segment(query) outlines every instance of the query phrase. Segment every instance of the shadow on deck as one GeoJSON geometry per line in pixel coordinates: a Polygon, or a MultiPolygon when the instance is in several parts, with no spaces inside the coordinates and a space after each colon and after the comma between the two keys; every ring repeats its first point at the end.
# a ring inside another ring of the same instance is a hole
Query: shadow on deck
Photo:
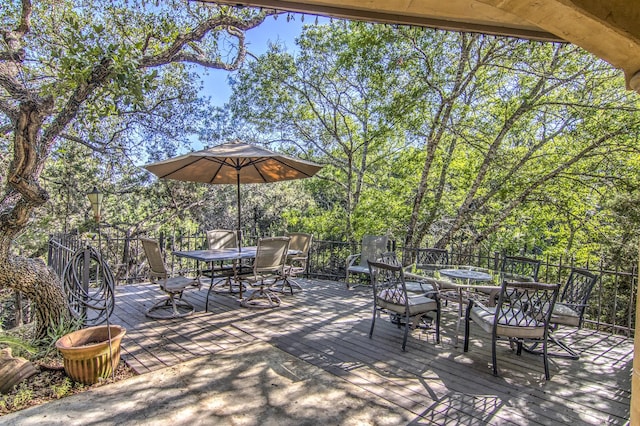
{"type": "MultiPolygon", "coordinates": [[[[399,416],[392,423],[481,425],[486,424],[626,424],[629,419],[633,349],[633,341],[623,337],[586,330],[568,333],[565,337],[581,354],[580,361],[550,358],[551,381],[545,381],[542,359],[532,354],[515,355],[506,343],[501,343],[498,350],[499,378],[491,373],[491,341],[482,335],[472,332],[471,348],[467,354],[462,351],[462,335],[458,348],[454,344],[456,307],[443,307],[442,342],[436,345],[433,330],[413,330],[408,341],[406,353],[401,351],[402,332],[387,320],[377,321],[373,339],[368,338],[371,316],[370,289],[362,287],[347,291],[343,283],[300,279],[304,291],[293,296],[284,295],[281,308],[269,310],[254,310],[243,308],[230,295],[217,295],[209,301],[209,312],[205,312],[206,287],[186,292],[184,297],[195,305],[197,312],[187,318],[172,320],[152,320],[144,316],[144,311],[163,295],[152,283],[117,287],[116,306],[111,322],[127,327],[127,334],[122,342],[123,359],[137,372],[142,373],[180,364],[200,357],[238,348],[249,343],[263,342],[325,371],[358,389],[359,394],[381,403],[399,416]]],[[[374,422],[386,423],[374,418],[374,422]]]]}

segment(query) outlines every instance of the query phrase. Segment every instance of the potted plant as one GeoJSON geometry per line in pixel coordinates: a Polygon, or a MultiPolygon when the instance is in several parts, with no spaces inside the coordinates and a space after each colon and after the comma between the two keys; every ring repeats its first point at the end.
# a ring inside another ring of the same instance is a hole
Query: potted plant
{"type": "Polygon", "coordinates": [[[56,346],[63,356],[65,371],[72,380],[86,384],[94,384],[101,378],[107,378],[118,366],[120,358],[120,342],[126,332],[125,328],[118,325],[101,325],[82,329],[67,334],[56,341],[56,346]]]}

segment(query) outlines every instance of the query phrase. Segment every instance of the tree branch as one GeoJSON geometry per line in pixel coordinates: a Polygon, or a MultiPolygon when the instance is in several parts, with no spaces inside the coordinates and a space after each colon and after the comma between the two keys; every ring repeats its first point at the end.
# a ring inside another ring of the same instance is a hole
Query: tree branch
{"type": "MultiPolygon", "coordinates": [[[[18,119],[19,109],[16,107],[11,105],[3,100],[0,100],[0,111],[6,115],[12,122],[14,122],[18,119]]],[[[2,133],[1,130],[0,133],[2,133]]]]}
{"type": "Polygon", "coordinates": [[[48,146],[52,144],[54,139],[58,136],[67,125],[71,121],[75,118],[80,107],[85,100],[99,87],[108,79],[112,71],[113,61],[109,58],[103,58],[101,62],[94,67],[86,82],[80,83],[62,109],[56,116],[49,127],[43,133],[42,140],[43,146],[48,146]]]}
{"type": "Polygon", "coordinates": [[[61,133],[59,136],[70,141],[83,145],[94,151],[103,154],[105,154],[109,151],[103,147],[101,147],[94,145],[83,139],[66,133],[61,133]]]}
{"type": "Polygon", "coordinates": [[[23,36],[30,31],[31,26],[31,22],[30,20],[32,12],[32,5],[30,0],[22,0],[22,11],[21,16],[20,23],[16,31],[20,36],[23,36]]]}
{"type": "MultiPolygon", "coordinates": [[[[253,28],[263,22],[266,17],[276,13],[275,11],[268,11],[260,14],[253,18],[248,20],[244,20],[231,16],[225,16],[217,17],[205,20],[190,32],[185,34],[178,35],[171,45],[156,55],[148,56],[143,57],[140,63],[140,67],[144,68],[160,66],[178,60],[183,57],[192,59],[200,57],[199,55],[189,55],[182,51],[183,48],[193,42],[199,42],[210,32],[216,29],[224,28],[231,35],[237,38],[239,42],[238,53],[231,66],[238,66],[242,61],[246,54],[246,48],[244,42],[244,35],[242,32],[253,28]]],[[[207,66],[217,62],[210,59],[204,62],[201,57],[197,63],[207,66]]]]}

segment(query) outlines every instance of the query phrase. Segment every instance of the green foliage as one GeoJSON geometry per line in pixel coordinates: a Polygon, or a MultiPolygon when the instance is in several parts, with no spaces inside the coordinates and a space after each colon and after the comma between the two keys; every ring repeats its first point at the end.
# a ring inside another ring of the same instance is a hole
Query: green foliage
{"type": "MultiPolygon", "coordinates": [[[[313,186],[317,209],[310,210],[306,222],[315,235],[357,241],[364,233],[385,233],[400,241],[411,231],[414,244],[454,246],[463,250],[481,245],[502,247],[506,252],[569,257],[583,264],[604,257],[607,240],[627,245],[640,226],[636,218],[621,228],[609,201],[637,186],[638,130],[638,97],[623,91],[619,73],[581,50],[571,46],[413,28],[396,30],[376,25],[338,21],[328,25],[307,27],[297,42],[301,51],[296,57],[276,46],[236,77],[230,109],[235,118],[227,121],[288,142],[294,151],[327,164],[313,186]]],[[[301,213],[285,213],[286,220],[299,225],[301,213]]]]}
{"type": "Polygon", "coordinates": [[[68,333],[78,330],[82,327],[83,323],[81,319],[72,318],[68,320],[57,320],[51,319],[51,323],[47,330],[47,335],[43,338],[40,339],[35,342],[36,346],[40,349],[39,356],[43,358],[49,356],[52,352],[57,350],[55,346],[56,341],[68,333]]]}
{"type": "Polygon", "coordinates": [[[70,394],[73,387],[73,383],[69,377],[65,377],[63,382],[58,385],[54,384],[51,386],[51,390],[54,397],[58,399],[62,398],[70,394]]]}
{"type": "MultiPolygon", "coordinates": [[[[364,233],[387,234],[398,241],[420,246],[434,245],[465,250],[481,246],[501,247],[505,252],[570,257],[582,262],[604,259],[611,265],[628,265],[637,255],[639,216],[635,207],[638,200],[638,98],[622,89],[621,73],[573,46],[415,28],[401,28],[336,20],[329,25],[307,26],[297,41],[300,51],[294,55],[277,45],[233,75],[233,95],[227,109],[212,111],[201,97],[195,64],[184,62],[149,68],[142,66],[144,58],[160,51],[207,16],[228,13],[243,16],[251,11],[194,5],[176,10],[169,4],[95,2],[90,10],[68,1],[53,9],[47,4],[37,4],[38,39],[43,41],[29,53],[37,60],[32,72],[52,76],[33,82],[62,100],[103,60],[113,61],[113,79],[92,96],[68,130],[70,138],[58,138],[44,176],[52,200],[36,216],[36,225],[21,236],[25,252],[42,253],[46,237],[53,229],[95,232],[85,195],[94,184],[106,193],[103,229],[113,228],[134,235],[182,228],[184,232],[236,226],[236,188],[154,180],[137,165],[191,150],[196,134],[207,143],[239,137],[326,165],[317,178],[296,182],[241,187],[242,221],[245,230],[255,234],[310,230],[319,239],[359,241],[364,233]]],[[[221,28],[198,45],[219,58],[228,35],[221,28]]],[[[4,153],[10,149],[9,139],[0,137],[4,153]]],[[[0,15],[9,20],[17,11],[6,9],[0,15]]]]}
{"type": "Polygon", "coordinates": [[[13,395],[1,395],[0,401],[0,405],[6,408],[11,407],[17,410],[27,406],[33,397],[33,392],[24,381],[17,385],[17,392],[13,395]]]}
{"type": "Polygon", "coordinates": [[[4,332],[0,332],[0,347],[7,346],[13,349],[16,356],[22,356],[21,353],[23,351],[28,353],[33,354],[37,353],[37,349],[32,345],[27,342],[23,339],[19,337],[9,335],[4,332]]]}

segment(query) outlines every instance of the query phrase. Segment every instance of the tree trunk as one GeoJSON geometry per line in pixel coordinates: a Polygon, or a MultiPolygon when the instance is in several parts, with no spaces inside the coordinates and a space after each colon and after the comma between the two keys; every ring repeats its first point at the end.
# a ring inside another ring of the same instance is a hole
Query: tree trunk
{"type": "Polygon", "coordinates": [[[41,206],[49,199],[48,194],[38,183],[50,147],[42,144],[39,137],[44,118],[52,105],[51,99],[21,102],[15,128],[13,158],[8,171],[8,183],[4,196],[0,202],[0,285],[21,292],[32,301],[35,309],[36,339],[46,337],[48,329],[53,329],[70,318],[70,312],[58,277],[40,260],[11,255],[10,249],[13,239],[27,226],[34,208],[41,206]]]}
{"type": "Polygon", "coordinates": [[[70,316],[66,301],[59,278],[45,264],[42,260],[15,256],[11,256],[4,260],[0,261],[0,284],[21,292],[33,302],[35,313],[36,338],[46,337],[48,327],[54,327],[58,324],[69,320],[70,316]]]}

